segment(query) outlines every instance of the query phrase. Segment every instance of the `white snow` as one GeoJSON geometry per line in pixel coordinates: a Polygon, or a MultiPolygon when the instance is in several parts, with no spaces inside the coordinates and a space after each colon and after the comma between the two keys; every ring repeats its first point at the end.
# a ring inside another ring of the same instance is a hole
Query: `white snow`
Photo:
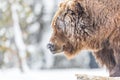
{"type": "Polygon", "coordinates": [[[0,70],[0,80],[77,80],[75,75],[78,74],[86,74],[90,75],[103,76],[108,76],[108,72],[106,70],[102,69],[58,69],[54,70],[56,69],[52,70],[44,70],[30,71],[25,73],[21,73],[18,69],[12,69],[8,70],[0,70]]]}

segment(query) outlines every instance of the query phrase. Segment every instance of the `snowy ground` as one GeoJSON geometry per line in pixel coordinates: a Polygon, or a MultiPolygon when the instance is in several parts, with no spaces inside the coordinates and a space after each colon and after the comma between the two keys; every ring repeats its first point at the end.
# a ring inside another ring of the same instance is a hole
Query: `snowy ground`
{"type": "Polygon", "coordinates": [[[25,73],[21,73],[19,70],[15,69],[11,69],[9,70],[0,70],[0,80],[77,80],[75,74],[86,74],[91,75],[104,76],[108,76],[108,72],[106,70],[102,69],[63,69],[49,70],[45,70],[33,71],[29,71],[25,73]]]}

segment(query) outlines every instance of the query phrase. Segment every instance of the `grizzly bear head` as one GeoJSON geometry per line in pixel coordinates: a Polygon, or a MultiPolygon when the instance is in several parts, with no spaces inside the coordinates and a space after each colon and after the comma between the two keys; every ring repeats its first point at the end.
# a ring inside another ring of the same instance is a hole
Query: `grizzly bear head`
{"type": "Polygon", "coordinates": [[[91,20],[88,14],[85,10],[85,9],[81,4],[81,3],[76,0],[66,0],[60,4],[59,7],[59,8],[56,13],[52,21],[52,26],[51,24],[53,31],[52,35],[50,39],[50,43],[47,46],[50,50],[52,53],[58,53],[63,52],[68,56],[66,57],[71,57],[73,56],[85,47],[86,43],[86,38],[87,40],[88,36],[89,38],[92,31],[90,27],[91,25],[91,20]]]}

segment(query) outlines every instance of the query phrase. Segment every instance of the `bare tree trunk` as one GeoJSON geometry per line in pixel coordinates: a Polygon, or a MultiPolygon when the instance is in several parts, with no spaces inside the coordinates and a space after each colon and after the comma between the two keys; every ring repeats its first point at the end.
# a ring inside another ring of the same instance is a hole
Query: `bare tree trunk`
{"type": "Polygon", "coordinates": [[[19,65],[19,66],[22,72],[23,71],[28,71],[29,70],[26,60],[26,48],[25,44],[23,40],[22,32],[20,27],[19,20],[17,12],[17,6],[14,2],[14,4],[11,3],[11,8],[12,16],[13,24],[14,38],[16,47],[18,51],[19,65]]]}

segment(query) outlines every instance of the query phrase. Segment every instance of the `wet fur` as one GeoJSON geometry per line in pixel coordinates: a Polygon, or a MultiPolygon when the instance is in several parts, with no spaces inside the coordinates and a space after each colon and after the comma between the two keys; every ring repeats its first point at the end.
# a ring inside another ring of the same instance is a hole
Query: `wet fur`
{"type": "Polygon", "coordinates": [[[58,34],[65,35],[61,37],[64,41],[61,41],[61,39],[57,39],[57,42],[60,42],[59,46],[63,46],[61,45],[64,44],[64,51],[67,56],[73,56],[83,49],[91,50],[96,58],[96,59],[101,65],[106,66],[109,71],[111,77],[120,77],[120,0],[65,0],[64,2],[60,4],[59,8],[54,17],[52,22],[53,34],[51,40],[51,42],[55,43],[55,39],[54,37],[58,34]]]}

